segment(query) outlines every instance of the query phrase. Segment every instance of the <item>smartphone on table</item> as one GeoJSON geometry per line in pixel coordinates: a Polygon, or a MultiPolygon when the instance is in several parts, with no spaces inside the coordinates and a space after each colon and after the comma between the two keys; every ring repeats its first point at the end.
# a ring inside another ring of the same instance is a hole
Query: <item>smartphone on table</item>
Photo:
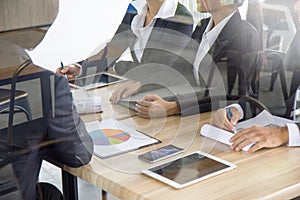
{"type": "Polygon", "coordinates": [[[144,161],[151,163],[153,163],[161,160],[183,152],[185,150],[181,148],[180,148],[170,144],[171,145],[164,146],[159,148],[145,153],[138,156],[138,158],[144,161]]]}

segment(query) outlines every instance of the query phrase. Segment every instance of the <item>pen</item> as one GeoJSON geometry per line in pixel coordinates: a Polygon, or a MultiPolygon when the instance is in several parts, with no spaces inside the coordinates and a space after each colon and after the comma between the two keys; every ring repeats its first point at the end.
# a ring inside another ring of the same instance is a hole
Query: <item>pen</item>
{"type": "Polygon", "coordinates": [[[226,108],[228,116],[228,119],[231,120],[233,115],[230,109],[231,108],[226,108]]]}
{"type": "Polygon", "coordinates": [[[65,69],[64,68],[64,65],[62,61],[60,61],[61,66],[61,70],[65,69]]]}
{"type": "MultiPolygon", "coordinates": [[[[60,61],[61,69],[62,70],[64,70],[65,67],[62,61],[60,61]]],[[[66,72],[65,74],[64,72],[64,76],[67,78],[66,72]]]]}
{"type": "MultiPolygon", "coordinates": [[[[233,115],[229,107],[227,108],[226,109],[228,116],[229,121],[231,121],[231,120],[233,116],[233,115]]],[[[234,125],[234,133],[238,132],[236,131],[236,127],[234,125]]]]}

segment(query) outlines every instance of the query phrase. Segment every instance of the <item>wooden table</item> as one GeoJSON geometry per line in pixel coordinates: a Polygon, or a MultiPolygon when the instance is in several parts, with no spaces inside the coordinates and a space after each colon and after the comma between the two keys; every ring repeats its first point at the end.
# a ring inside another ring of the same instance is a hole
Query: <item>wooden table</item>
{"type": "MultiPolygon", "coordinates": [[[[45,72],[45,69],[39,67],[33,64],[29,64],[20,74],[18,77],[18,82],[33,79],[40,76],[40,73],[45,72]]],[[[14,75],[15,72],[19,66],[10,66],[12,67],[8,67],[0,68],[0,85],[2,85],[11,84],[11,80],[14,75]]]]}
{"type": "MultiPolygon", "coordinates": [[[[252,154],[248,154],[243,152],[234,152],[228,146],[200,136],[199,129],[204,123],[209,123],[210,117],[210,113],[205,113],[186,117],[174,116],[163,119],[150,120],[137,117],[133,114],[129,117],[125,117],[119,118],[120,121],[132,127],[138,128],[146,133],[154,136],[163,141],[162,144],[156,145],[154,148],[170,143],[182,146],[186,149],[185,154],[199,150],[206,152],[236,164],[237,168],[233,170],[192,185],[182,189],[175,189],[154,179],[148,177],[139,173],[139,169],[153,166],[137,159],[138,155],[151,149],[154,147],[149,147],[108,159],[103,159],[93,156],[92,161],[87,165],[76,169],[74,168],[64,167],[64,170],[122,199],[173,199],[181,200],[186,199],[226,199],[230,200],[235,199],[288,199],[300,195],[300,148],[289,148],[285,146],[272,149],[264,149],[252,154]]],[[[103,116],[110,117],[104,113],[108,111],[104,108],[103,116]]]]}

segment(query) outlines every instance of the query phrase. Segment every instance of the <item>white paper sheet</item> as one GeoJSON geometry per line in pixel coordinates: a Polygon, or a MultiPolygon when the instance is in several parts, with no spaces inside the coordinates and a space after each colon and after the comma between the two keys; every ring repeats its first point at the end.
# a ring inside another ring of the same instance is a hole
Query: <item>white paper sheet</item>
{"type": "Polygon", "coordinates": [[[253,126],[268,126],[272,125],[277,126],[284,126],[288,123],[294,123],[294,121],[284,118],[275,116],[264,110],[255,117],[244,121],[242,122],[237,123],[236,128],[238,130],[246,128],[253,126]]]}
{"type": "Polygon", "coordinates": [[[105,45],[112,37],[122,20],[126,12],[126,10],[131,0],[59,0],[59,11],[57,17],[40,44],[33,50],[28,52],[34,63],[47,69],[54,71],[60,66],[60,60],[66,65],[83,60],[94,54],[96,49],[102,49],[105,45]]]}
{"type": "MultiPolygon", "coordinates": [[[[236,127],[237,131],[254,126],[284,126],[288,123],[294,123],[294,121],[287,119],[271,115],[270,113],[264,110],[259,114],[255,117],[248,120],[246,120],[237,124],[236,127]]],[[[234,134],[225,130],[206,124],[201,128],[200,133],[200,134],[204,136],[220,142],[228,145],[232,145],[229,141],[230,139],[234,134]]],[[[251,144],[243,148],[243,151],[247,151],[253,144],[251,144]]]]}
{"type": "Polygon", "coordinates": [[[78,113],[81,114],[94,113],[98,112],[102,112],[102,100],[100,96],[91,96],[93,97],[79,98],[74,98],[74,103],[76,107],[78,113]]]}
{"type": "Polygon", "coordinates": [[[96,121],[86,123],[87,130],[90,134],[93,139],[94,143],[94,154],[101,158],[105,158],[109,157],[130,151],[135,150],[141,147],[157,143],[160,142],[156,139],[148,136],[117,121],[111,118],[110,119],[104,120],[100,122],[96,121]],[[115,131],[108,131],[113,129],[115,131]]]}

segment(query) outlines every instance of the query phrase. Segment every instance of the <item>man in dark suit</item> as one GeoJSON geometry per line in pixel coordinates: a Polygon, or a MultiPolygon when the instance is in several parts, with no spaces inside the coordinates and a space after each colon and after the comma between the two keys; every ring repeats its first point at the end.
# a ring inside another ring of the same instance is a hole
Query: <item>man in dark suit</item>
{"type": "MultiPolygon", "coordinates": [[[[293,120],[299,122],[294,124],[290,123],[283,127],[252,127],[240,131],[231,138],[230,142],[232,142],[232,149],[239,151],[244,147],[252,143],[256,143],[248,151],[252,153],[260,149],[265,148],[272,148],[280,146],[285,144],[289,146],[300,146],[300,96],[299,79],[293,79],[291,85],[293,89],[290,93],[290,97],[286,101],[286,118],[293,118],[293,120]]],[[[228,107],[232,113],[232,117],[229,121],[227,117],[228,115],[227,110],[223,109],[219,109],[212,117],[212,124],[220,128],[233,132],[234,130],[234,126],[238,121],[239,119],[243,118],[243,110],[237,103],[228,107]]],[[[300,18],[300,0],[295,1],[290,1],[285,2],[279,1],[279,3],[285,3],[294,5],[295,12],[300,18]]],[[[294,38],[295,40],[300,39],[298,38],[294,38]]],[[[292,7],[291,5],[288,7],[292,7]]],[[[293,58],[297,60],[299,59],[293,58]]]]}
{"type": "MultiPolygon", "coordinates": [[[[300,89],[299,87],[293,96],[291,97],[287,103],[287,109],[292,111],[291,113],[294,121],[297,121],[297,123],[289,123],[282,127],[267,127],[253,126],[249,128],[241,130],[233,136],[230,140],[232,144],[231,148],[236,151],[240,151],[246,146],[250,144],[255,143],[248,151],[248,152],[252,153],[260,149],[265,148],[272,148],[280,146],[285,144],[292,147],[295,146],[300,146],[300,89]]],[[[244,113],[242,108],[237,104],[232,104],[226,109],[219,109],[212,117],[211,122],[213,125],[231,132],[235,131],[234,125],[242,118],[244,113]],[[228,110],[229,109],[232,114],[231,119],[228,119],[228,110]]]]}
{"type": "MultiPolygon", "coordinates": [[[[87,131],[74,106],[71,92],[66,78],[44,70],[36,66],[30,66],[31,75],[26,75],[34,77],[31,80],[35,79],[40,80],[41,85],[39,86],[32,84],[23,91],[30,93],[38,94],[40,87],[41,98],[40,103],[35,103],[34,108],[42,107],[42,113],[37,114],[31,121],[23,122],[15,124],[11,127],[0,129],[0,166],[5,162],[12,167],[13,174],[12,177],[16,177],[17,187],[21,193],[20,198],[25,200],[44,199],[62,199],[62,196],[58,193],[48,184],[35,184],[37,183],[42,161],[44,159],[57,163],[66,165],[72,167],[79,167],[88,163],[92,157],[93,151],[93,142],[87,131]]],[[[3,196],[7,192],[13,192],[14,190],[4,190],[3,196]]]]}
{"type": "MultiPolygon", "coordinates": [[[[193,33],[192,40],[181,57],[177,61],[174,68],[183,73],[190,83],[217,89],[218,94],[227,94],[231,94],[234,86],[236,75],[238,75],[238,95],[247,95],[250,88],[250,84],[260,65],[259,60],[260,39],[257,31],[253,26],[242,20],[237,8],[244,1],[227,1],[215,0],[211,1],[201,0],[197,2],[199,12],[209,12],[212,16],[201,21],[193,33]],[[218,65],[226,62],[227,82],[227,89],[225,89],[223,81],[225,80],[221,73],[217,69],[218,65]]],[[[201,102],[203,96],[195,95],[183,95],[177,94],[177,102],[169,102],[156,95],[148,95],[143,100],[138,102],[136,109],[139,116],[147,118],[152,117],[161,117],[167,115],[181,114],[182,115],[188,115],[211,110],[212,109],[210,100],[207,102],[201,102]]],[[[213,96],[214,92],[210,91],[204,94],[204,96],[213,96]]]]}

